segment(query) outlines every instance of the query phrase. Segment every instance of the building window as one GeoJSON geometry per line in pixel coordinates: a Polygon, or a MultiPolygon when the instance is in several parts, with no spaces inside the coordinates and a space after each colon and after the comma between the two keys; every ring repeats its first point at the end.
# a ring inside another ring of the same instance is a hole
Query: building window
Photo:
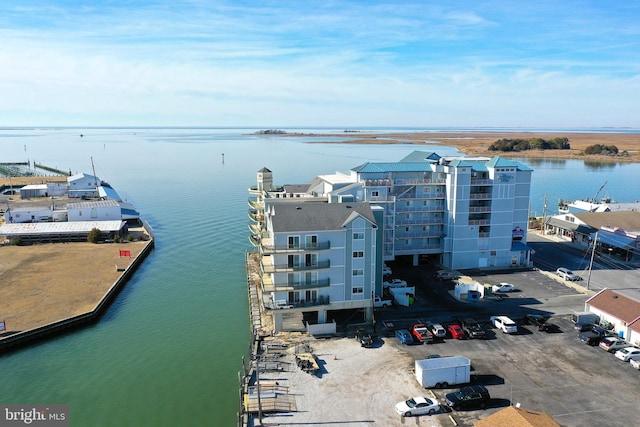
{"type": "Polygon", "coordinates": [[[363,287],[353,287],[352,290],[352,294],[363,294],[363,291],[364,293],[363,287]]]}
{"type": "Polygon", "coordinates": [[[363,258],[364,256],[364,252],[362,251],[354,251],[353,254],[353,258],[363,258]]]}
{"type": "Polygon", "coordinates": [[[495,257],[497,253],[495,252],[497,251],[491,251],[490,254],[492,257],[495,257]]]}
{"type": "Polygon", "coordinates": [[[364,238],[364,233],[362,232],[354,232],[353,235],[353,239],[356,240],[363,240],[364,238]]]}
{"type": "Polygon", "coordinates": [[[373,196],[371,197],[377,197],[379,196],[379,192],[377,191],[372,191],[371,195],[373,196]]]}
{"type": "Polygon", "coordinates": [[[352,272],[354,277],[355,276],[363,276],[364,274],[364,270],[362,269],[355,269],[352,272]]]}

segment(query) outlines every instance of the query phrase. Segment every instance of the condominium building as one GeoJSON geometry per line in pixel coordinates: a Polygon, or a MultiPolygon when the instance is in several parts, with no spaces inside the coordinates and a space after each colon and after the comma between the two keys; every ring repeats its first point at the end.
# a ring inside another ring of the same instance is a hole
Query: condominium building
{"type": "MultiPolygon", "coordinates": [[[[258,182],[250,191],[251,242],[261,250],[263,262],[263,287],[273,307],[291,307],[303,301],[321,303],[320,296],[329,298],[331,309],[349,308],[371,304],[371,296],[381,294],[381,270],[383,261],[406,257],[416,265],[424,256],[444,267],[455,269],[530,266],[530,251],[526,244],[526,234],[532,170],[518,162],[498,157],[442,157],[435,153],[415,151],[398,162],[367,162],[344,173],[317,176],[309,184],[274,186],[272,172],[265,168],[258,172],[258,182]],[[319,246],[309,253],[308,238],[331,243],[330,247],[319,246]],[[367,239],[355,239],[357,231],[365,233],[367,239]],[[299,253],[289,253],[291,244],[299,253]],[[277,287],[273,280],[284,286],[277,287]]],[[[320,312],[317,320],[321,323],[327,318],[320,312]]]]}

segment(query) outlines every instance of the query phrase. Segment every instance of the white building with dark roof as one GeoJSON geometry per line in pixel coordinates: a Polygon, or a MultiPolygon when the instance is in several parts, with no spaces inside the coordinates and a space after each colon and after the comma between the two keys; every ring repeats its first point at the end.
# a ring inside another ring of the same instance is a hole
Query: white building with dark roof
{"type": "Polygon", "coordinates": [[[263,304],[266,309],[272,310],[275,330],[305,330],[308,324],[332,324],[331,312],[335,310],[358,309],[372,310],[372,296],[375,291],[378,259],[376,218],[369,203],[334,203],[291,200],[268,200],[265,205],[264,217],[265,231],[260,243],[263,304]]]}

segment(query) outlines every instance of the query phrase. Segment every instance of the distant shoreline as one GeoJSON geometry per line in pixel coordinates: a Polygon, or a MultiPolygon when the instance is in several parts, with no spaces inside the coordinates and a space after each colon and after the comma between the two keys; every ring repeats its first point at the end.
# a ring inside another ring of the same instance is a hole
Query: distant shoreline
{"type": "Polygon", "coordinates": [[[317,139],[308,143],[347,144],[386,144],[441,145],[454,147],[466,155],[491,157],[496,156],[515,158],[531,158],[569,160],[581,160],[593,162],[624,163],[640,163],[640,133],[570,132],[534,132],[530,131],[516,132],[470,131],[453,131],[449,132],[381,133],[349,132],[348,134],[298,133],[289,133],[275,135],[283,137],[307,137],[317,139]],[[567,137],[571,146],[570,150],[531,150],[514,152],[488,151],[489,145],[500,139],[529,139],[534,137],[552,139],[556,137],[567,137]],[[584,155],[583,150],[587,147],[596,144],[611,146],[616,146],[620,152],[627,151],[627,156],[584,155]],[[321,138],[344,138],[343,141],[326,141],[321,138]]]}

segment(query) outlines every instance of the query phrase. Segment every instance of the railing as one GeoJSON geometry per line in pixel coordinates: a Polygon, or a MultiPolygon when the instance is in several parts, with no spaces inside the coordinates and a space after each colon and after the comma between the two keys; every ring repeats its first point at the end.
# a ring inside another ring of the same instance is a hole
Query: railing
{"type": "Polygon", "coordinates": [[[318,296],[318,298],[313,300],[285,301],[281,302],[273,302],[270,298],[263,300],[263,304],[264,308],[271,310],[276,310],[308,307],[324,305],[330,305],[330,299],[328,295],[326,296],[318,296]]]}
{"type": "Polygon", "coordinates": [[[261,202],[257,200],[252,198],[248,198],[248,203],[250,207],[257,210],[262,211],[264,210],[264,204],[261,202]]]}
{"type": "Polygon", "coordinates": [[[402,206],[402,204],[397,204],[396,209],[396,213],[415,212],[424,212],[441,211],[443,212],[445,208],[444,204],[430,205],[406,206],[402,206]]]}
{"type": "Polygon", "coordinates": [[[398,225],[436,225],[444,223],[444,218],[422,218],[420,219],[397,219],[395,223],[398,225]]]}
{"type": "Polygon", "coordinates": [[[478,207],[470,207],[469,210],[470,213],[486,213],[491,212],[491,207],[489,206],[482,206],[478,207]]]}
{"type": "Polygon", "coordinates": [[[319,261],[313,265],[300,265],[278,264],[274,265],[270,264],[262,264],[263,272],[268,273],[282,272],[295,271],[305,271],[312,270],[325,269],[330,268],[330,260],[319,261]]]}
{"type": "Polygon", "coordinates": [[[282,245],[263,245],[263,253],[287,252],[302,251],[309,251],[326,250],[330,249],[330,241],[320,242],[307,244],[289,245],[288,244],[282,245]]]}
{"type": "Polygon", "coordinates": [[[473,185],[492,185],[492,181],[488,179],[473,179],[473,177],[470,181],[470,184],[473,185]]]}
{"type": "Polygon", "coordinates": [[[432,184],[446,184],[446,179],[395,179],[394,182],[395,185],[411,185],[432,184]]]}
{"type": "Polygon", "coordinates": [[[473,200],[491,199],[492,198],[492,194],[490,193],[472,193],[469,198],[473,200]]]}
{"type": "Polygon", "coordinates": [[[443,235],[443,231],[440,230],[436,231],[427,231],[405,232],[396,232],[395,237],[400,239],[405,238],[432,238],[436,237],[438,238],[443,235]]]}
{"type": "Polygon", "coordinates": [[[264,214],[260,214],[260,213],[254,210],[250,210],[248,214],[249,218],[254,221],[259,222],[265,221],[264,220],[264,214]]]}
{"type": "Polygon", "coordinates": [[[490,224],[490,220],[486,219],[482,219],[478,220],[469,220],[468,223],[470,225],[486,225],[490,224]]]}
{"type": "Polygon", "coordinates": [[[290,282],[274,282],[272,286],[276,291],[281,290],[296,290],[317,288],[330,286],[330,281],[329,277],[324,279],[310,280],[306,280],[290,282]]]}

